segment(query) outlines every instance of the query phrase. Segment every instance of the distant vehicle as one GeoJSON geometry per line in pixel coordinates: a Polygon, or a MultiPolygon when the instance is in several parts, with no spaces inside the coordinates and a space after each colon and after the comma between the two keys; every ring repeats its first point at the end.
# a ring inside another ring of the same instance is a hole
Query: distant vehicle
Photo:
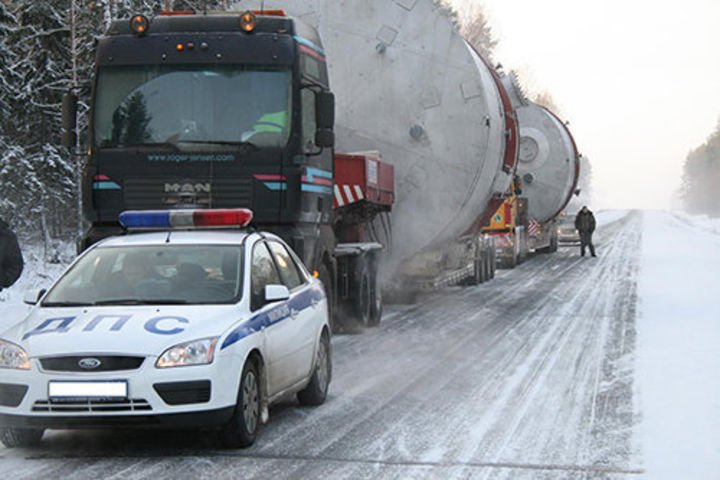
{"type": "Polygon", "coordinates": [[[280,397],[295,393],[301,405],[318,405],[324,402],[331,377],[330,334],[327,299],[322,283],[311,275],[295,253],[277,235],[246,230],[206,228],[246,224],[253,216],[249,209],[123,212],[120,223],[127,227],[160,230],[107,238],[85,251],[47,291],[29,292],[24,301],[35,306],[26,318],[0,334],[0,440],[8,447],[29,446],[40,441],[45,429],[151,426],[202,428],[219,432],[221,442],[228,447],[245,447],[253,444],[260,424],[267,420],[268,406],[280,397]]]}
{"type": "Polygon", "coordinates": [[[558,241],[562,244],[569,244],[580,243],[580,237],[578,232],[575,227],[575,220],[576,216],[573,214],[568,215],[564,215],[559,218],[557,229],[558,241]]]}

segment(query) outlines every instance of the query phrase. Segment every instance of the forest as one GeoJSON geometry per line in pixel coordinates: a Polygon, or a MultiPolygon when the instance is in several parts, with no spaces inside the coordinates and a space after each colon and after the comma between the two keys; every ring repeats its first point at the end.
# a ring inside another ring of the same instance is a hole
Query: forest
{"type": "Polygon", "coordinates": [[[716,193],[720,182],[720,121],[713,132],[707,139],[706,142],[688,153],[683,168],[683,174],[680,195],[685,210],[694,214],[703,214],[715,217],[720,216],[720,196],[716,193]]]}

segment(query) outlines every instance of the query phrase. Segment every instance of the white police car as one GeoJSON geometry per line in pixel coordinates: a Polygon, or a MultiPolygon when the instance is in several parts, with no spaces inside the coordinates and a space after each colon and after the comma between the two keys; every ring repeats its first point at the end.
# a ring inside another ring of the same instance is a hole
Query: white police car
{"type": "Polygon", "coordinates": [[[191,226],[247,225],[253,213],[246,209],[226,210],[126,212],[120,218],[125,227],[163,228],[167,230],[112,237],[95,245],[79,256],[46,293],[27,297],[26,302],[37,303],[26,318],[0,334],[0,440],[8,447],[37,444],[46,428],[81,428],[143,426],[204,427],[217,429],[225,446],[246,447],[254,441],[259,423],[265,421],[270,403],[293,392],[303,406],[323,404],[331,375],[330,336],[327,302],[322,284],[312,276],[282,240],[271,234],[237,229],[191,230],[191,226]]]}

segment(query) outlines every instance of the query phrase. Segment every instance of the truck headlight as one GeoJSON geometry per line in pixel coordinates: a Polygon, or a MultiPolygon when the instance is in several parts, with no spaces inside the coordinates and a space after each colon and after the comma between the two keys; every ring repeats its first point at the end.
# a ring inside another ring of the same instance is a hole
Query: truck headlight
{"type": "Polygon", "coordinates": [[[218,337],[197,340],[177,345],[166,350],[158,359],[156,363],[156,368],[166,368],[207,364],[212,363],[214,356],[215,347],[218,337]]]}
{"type": "Polygon", "coordinates": [[[17,345],[0,339],[0,368],[6,368],[26,370],[30,370],[30,364],[28,356],[24,349],[17,345]]]}

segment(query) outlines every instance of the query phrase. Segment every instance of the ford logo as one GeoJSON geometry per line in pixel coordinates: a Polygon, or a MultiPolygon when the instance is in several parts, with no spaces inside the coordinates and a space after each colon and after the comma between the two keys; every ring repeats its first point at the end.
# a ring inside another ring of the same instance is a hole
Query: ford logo
{"type": "Polygon", "coordinates": [[[78,366],[83,369],[88,370],[97,369],[102,363],[100,359],[94,358],[84,358],[78,361],[78,366]]]}

